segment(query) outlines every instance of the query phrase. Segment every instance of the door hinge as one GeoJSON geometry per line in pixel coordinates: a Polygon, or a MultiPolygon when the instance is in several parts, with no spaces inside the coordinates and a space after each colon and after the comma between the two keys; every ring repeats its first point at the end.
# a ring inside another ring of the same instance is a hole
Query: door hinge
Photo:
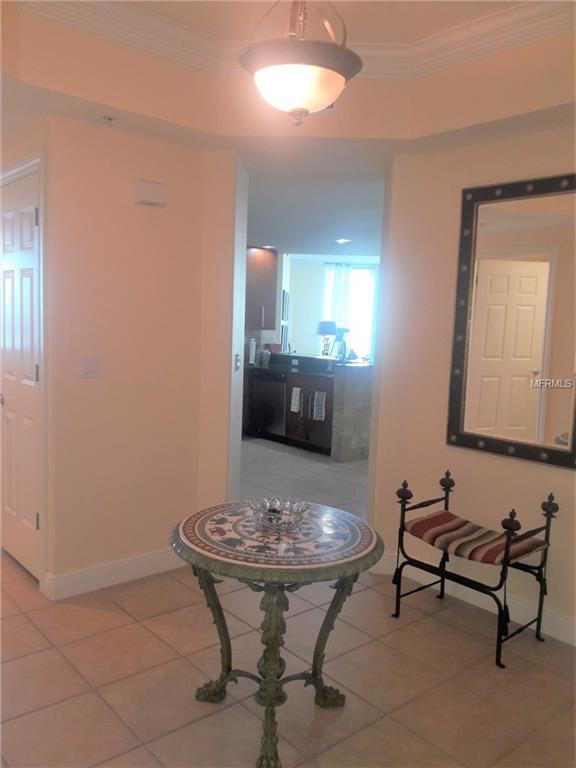
{"type": "Polygon", "coordinates": [[[36,530],[38,531],[40,527],[40,514],[38,513],[36,513],[36,530]]]}
{"type": "Polygon", "coordinates": [[[36,363],[35,366],[35,382],[39,382],[40,380],[40,376],[39,363],[36,363]]]}
{"type": "Polygon", "coordinates": [[[37,227],[39,226],[39,208],[37,207],[35,207],[34,212],[34,226],[37,227]]]}

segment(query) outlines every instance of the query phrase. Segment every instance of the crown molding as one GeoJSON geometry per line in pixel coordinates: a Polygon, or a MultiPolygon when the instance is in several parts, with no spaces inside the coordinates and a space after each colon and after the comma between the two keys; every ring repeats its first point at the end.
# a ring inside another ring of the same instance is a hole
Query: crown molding
{"type": "MultiPolygon", "coordinates": [[[[349,46],[360,55],[364,63],[363,76],[399,79],[420,77],[474,59],[508,50],[534,40],[562,33],[574,26],[574,5],[570,2],[524,2],[412,43],[400,44],[375,44],[351,42],[349,46]]],[[[127,44],[214,74],[225,75],[241,72],[237,58],[246,41],[224,41],[168,20],[152,12],[124,2],[62,2],[56,0],[49,2],[19,2],[21,8],[52,21],[69,25],[127,44]]]]}

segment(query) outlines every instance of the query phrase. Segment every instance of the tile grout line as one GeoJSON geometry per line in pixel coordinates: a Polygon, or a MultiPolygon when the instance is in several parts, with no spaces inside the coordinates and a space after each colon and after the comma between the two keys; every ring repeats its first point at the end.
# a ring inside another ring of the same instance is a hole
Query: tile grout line
{"type": "MultiPolygon", "coordinates": [[[[68,701],[74,698],[77,698],[88,693],[93,692],[98,698],[106,707],[110,712],[114,718],[114,719],[119,721],[132,735],[137,741],[139,746],[145,746],[155,740],[154,738],[148,742],[143,741],[115,710],[111,706],[106,700],[100,693],[98,689],[84,676],[80,670],[75,667],[64,655],[57,646],[53,646],[56,651],[60,654],[64,661],[70,665],[84,681],[89,687],[89,690],[81,693],[76,696],[69,697],[59,702],[55,702],[56,705],[64,702],[62,701],[68,701]]],[[[105,685],[111,684],[120,680],[123,680],[136,675],[162,666],[172,661],[176,661],[178,659],[171,659],[173,660],[166,661],[154,666],[135,672],[130,675],[124,677],[118,678],[118,680],[111,681],[100,687],[105,687],[105,685]]],[[[180,652],[175,649],[173,649],[182,659],[188,663],[190,663],[180,652]]],[[[119,756],[119,754],[126,754],[124,753],[120,753],[107,758],[106,757],[104,762],[115,758],[119,756]]],[[[199,718],[200,721],[206,717],[217,713],[212,712],[203,717],[199,718]]],[[[34,710],[36,712],[54,705],[54,704],[34,710]]],[[[133,622],[143,627],[143,629],[148,629],[139,622],[133,622]]],[[[204,677],[208,677],[202,671],[201,673],[204,677]]],[[[26,713],[26,715],[22,715],[19,717],[23,717],[31,713],[26,713]]],[[[183,726],[179,727],[185,727],[191,723],[188,723],[183,726]]],[[[178,728],[170,732],[170,733],[180,729],[178,728]]],[[[131,749],[135,749],[139,747],[134,747],[131,749]]],[[[16,717],[11,720],[17,719],[16,717]]],[[[190,722],[196,722],[195,720],[190,722]]],[[[163,735],[168,735],[168,733],[163,735]]],[[[157,755],[152,755],[155,757],[157,755]]],[[[46,638],[49,642],[48,638],[46,638]]],[[[193,668],[197,669],[196,667],[193,668]]]]}
{"type": "MultiPolygon", "coordinates": [[[[563,705],[559,705],[558,710],[551,716],[542,723],[537,726],[529,735],[532,736],[538,733],[546,727],[550,723],[560,714],[564,711],[564,703],[563,705]]],[[[525,739],[522,739],[519,743],[507,750],[506,750],[495,759],[497,760],[490,765],[493,766],[499,761],[506,756],[509,755],[517,749],[520,745],[524,743],[525,739]]]]}

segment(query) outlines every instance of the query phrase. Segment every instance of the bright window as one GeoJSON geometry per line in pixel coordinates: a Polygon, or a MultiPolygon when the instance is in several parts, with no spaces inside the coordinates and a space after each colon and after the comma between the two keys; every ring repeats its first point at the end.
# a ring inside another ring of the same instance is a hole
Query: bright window
{"type": "Polygon", "coordinates": [[[334,320],[337,326],[350,329],[345,338],[348,350],[353,350],[358,357],[373,357],[373,322],[376,267],[339,264],[326,264],[324,307],[323,317],[328,320],[334,320]]]}

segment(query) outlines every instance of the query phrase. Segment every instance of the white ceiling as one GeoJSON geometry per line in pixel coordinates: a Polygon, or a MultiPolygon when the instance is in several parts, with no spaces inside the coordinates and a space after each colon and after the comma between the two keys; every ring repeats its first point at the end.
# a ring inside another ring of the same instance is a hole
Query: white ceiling
{"type": "Polygon", "coordinates": [[[252,245],[272,245],[281,251],[296,254],[339,255],[380,258],[384,197],[384,178],[377,180],[357,176],[336,182],[326,179],[319,175],[315,178],[263,180],[254,177],[250,184],[248,214],[248,242],[252,245]],[[340,238],[350,239],[350,243],[338,245],[335,241],[340,238]]]}
{"type": "MultiPolygon", "coordinates": [[[[540,38],[560,34],[574,26],[575,4],[567,0],[550,0],[531,2],[496,2],[492,0],[449,2],[434,0],[372,1],[335,2],[344,17],[349,33],[348,42],[364,61],[362,75],[397,79],[418,77],[477,58],[504,51],[540,38]]],[[[155,2],[127,2],[123,0],[99,0],[95,2],[52,0],[27,0],[19,3],[26,11],[41,15],[53,21],[74,26],[216,74],[232,74],[240,72],[238,57],[240,50],[253,39],[258,20],[273,2],[228,2],[217,0],[206,2],[171,1],[155,2]]],[[[288,3],[281,3],[257,30],[257,39],[285,34],[288,3]]],[[[318,37],[323,32],[312,3],[309,9],[309,34],[318,37]]]]}
{"type": "MultiPolygon", "coordinates": [[[[349,42],[386,43],[406,43],[415,42],[519,4],[514,2],[470,1],[465,2],[419,1],[371,1],[358,0],[332,3],[346,22],[349,42]]],[[[218,39],[229,41],[249,41],[257,24],[273,5],[272,1],[246,2],[218,0],[194,2],[165,0],[161,2],[134,2],[130,5],[218,39]]],[[[290,2],[281,2],[264,21],[261,30],[262,34],[273,33],[274,29],[283,31],[289,12],[290,2]]],[[[314,27],[317,14],[314,3],[310,1],[308,13],[310,25],[314,27]]],[[[327,14],[331,20],[335,17],[326,9],[327,14]]]]}

